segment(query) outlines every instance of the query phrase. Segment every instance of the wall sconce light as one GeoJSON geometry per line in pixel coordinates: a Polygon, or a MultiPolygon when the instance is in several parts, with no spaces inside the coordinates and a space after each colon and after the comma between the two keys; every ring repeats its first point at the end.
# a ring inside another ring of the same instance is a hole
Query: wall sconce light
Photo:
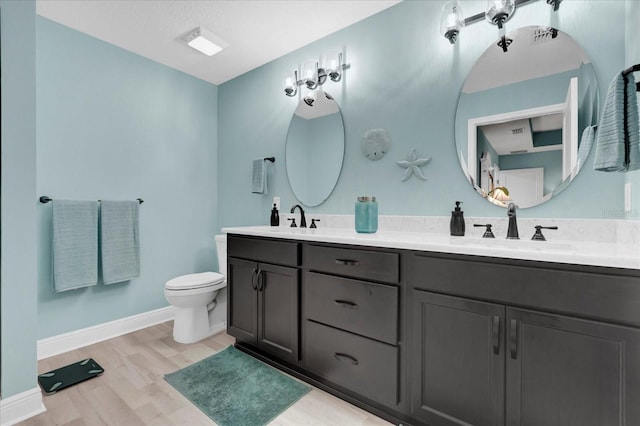
{"type": "Polygon", "coordinates": [[[459,0],[454,0],[446,3],[443,7],[440,28],[441,33],[451,44],[455,44],[458,35],[460,31],[464,26],[464,20],[459,2],[459,0]]]}
{"type": "Polygon", "coordinates": [[[199,26],[187,34],[184,39],[188,45],[193,48],[208,56],[212,56],[228,46],[226,42],[216,35],[199,26]]]}
{"type": "Polygon", "coordinates": [[[286,95],[292,97],[296,95],[298,90],[298,86],[305,86],[312,91],[325,83],[328,77],[332,82],[338,82],[341,80],[343,71],[351,67],[350,65],[342,63],[343,57],[341,52],[333,51],[326,54],[323,61],[323,68],[318,61],[312,59],[304,62],[301,70],[300,79],[298,79],[298,70],[285,71],[283,82],[284,91],[286,95]]]}
{"type": "MultiPolygon", "coordinates": [[[[485,11],[464,19],[459,0],[453,0],[448,2],[443,6],[440,29],[441,34],[452,44],[456,42],[460,31],[464,27],[479,21],[486,20],[498,26],[500,40],[498,44],[506,53],[508,45],[513,41],[505,37],[506,32],[504,27],[504,23],[509,20],[514,13],[517,7],[532,3],[539,0],[488,0],[485,11]]],[[[545,0],[554,9],[552,10],[557,11],[562,0],[545,0]]]]}

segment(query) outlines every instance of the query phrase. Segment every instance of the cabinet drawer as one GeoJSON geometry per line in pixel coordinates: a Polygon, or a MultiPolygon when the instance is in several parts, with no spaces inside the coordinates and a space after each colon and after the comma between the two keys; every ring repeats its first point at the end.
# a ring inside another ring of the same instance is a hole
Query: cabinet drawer
{"type": "Polygon", "coordinates": [[[312,270],[346,276],[373,280],[392,283],[399,283],[399,257],[398,253],[381,252],[377,251],[340,248],[312,245],[305,246],[304,257],[305,265],[312,270]]]}
{"type": "Polygon", "coordinates": [[[227,255],[231,257],[249,259],[254,261],[291,266],[296,266],[300,265],[300,243],[296,242],[257,238],[241,237],[229,234],[227,242],[227,255]]]}
{"type": "Polygon", "coordinates": [[[393,286],[379,284],[332,276],[311,272],[306,272],[304,278],[303,296],[304,302],[304,314],[307,318],[392,344],[397,344],[398,328],[398,288],[393,286]]]}
{"type": "Polygon", "coordinates": [[[395,407],[397,403],[398,356],[397,348],[389,345],[306,320],[305,325],[305,353],[304,357],[307,369],[311,372],[373,400],[391,407],[395,407]]]}

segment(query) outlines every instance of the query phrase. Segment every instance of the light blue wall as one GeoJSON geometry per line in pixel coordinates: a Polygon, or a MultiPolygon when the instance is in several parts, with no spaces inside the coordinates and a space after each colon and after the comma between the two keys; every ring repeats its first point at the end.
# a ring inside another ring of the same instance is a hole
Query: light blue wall
{"type": "MultiPolygon", "coordinates": [[[[640,37],[638,24],[640,21],[640,1],[627,0],[626,5],[626,42],[625,63],[626,67],[636,64],[640,64],[640,37]]],[[[632,211],[626,214],[626,218],[636,220],[640,219],[640,170],[626,173],[625,182],[630,182],[632,190],[632,211]]],[[[640,82],[640,73],[635,73],[634,76],[637,82],[640,82]]],[[[638,96],[639,112],[640,110],[640,93],[637,92],[638,96]]]]}
{"type": "Polygon", "coordinates": [[[141,276],[127,283],[93,287],[59,294],[53,292],[51,277],[51,204],[38,204],[38,337],[43,338],[167,306],[163,291],[165,281],[182,274],[214,270],[217,266],[215,246],[217,182],[217,87],[46,19],[37,17],[37,58],[37,193],[60,199],[145,199],[140,208],[141,276]]]}
{"type": "MultiPolygon", "coordinates": [[[[420,215],[448,215],[455,200],[463,200],[466,214],[470,216],[503,216],[505,211],[488,203],[475,193],[461,172],[454,148],[454,119],[458,97],[465,77],[477,59],[497,36],[497,29],[484,21],[464,28],[457,45],[452,46],[438,33],[442,1],[406,1],[221,85],[219,89],[219,222],[220,226],[267,224],[273,195],[281,196],[283,211],[296,203],[286,178],[284,162],[276,161],[268,196],[251,194],[251,159],[274,154],[278,160],[283,158],[288,124],[299,99],[286,97],[282,92],[281,81],[284,70],[293,68],[308,58],[317,58],[330,49],[342,49],[352,67],[347,70],[341,83],[325,83],[325,90],[334,96],[343,113],[346,136],[345,163],[336,189],[324,204],[308,211],[322,213],[352,214],[357,195],[377,195],[381,214],[420,215]],[[391,150],[382,160],[371,162],[360,154],[360,140],[367,130],[380,127],[388,130],[392,143],[391,150]],[[432,156],[431,162],[423,168],[427,182],[413,178],[401,184],[402,170],[395,162],[406,159],[414,146],[419,156],[432,156]]],[[[507,24],[507,29],[530,25],[550,25],[570,34],[592,59],[600,84],[601,100],[608,83],[623,66],[625,51],[625,2],[588,0],[563,2],[557,14],[543,1],[522,6],[507,24]]],[[[623,174],[597,173],[591,169],[592,155],[585,168],[561,195],[540,206],[522,210],[519,214],[525,217],[622,218],[624,213],[611,215],[611,208],[621,208],[623,201],[622,192],[612,191],[605,206],[600,197],[614,187],[621,187],[624,180],[623,174]]],[[[485,2],[479,1],[476,6],[481,10],[485,2]]]]}
{"type": "Polygon", "coordinates": [[[2,76],[1,135],[2,146],[1,165],[1,276],[1,383],[2,397],[6,398],[36,387],[37,362],[36,345],[37,321],[36,226],[36,95],[35,91],[36,51],[35,1],[0,1],[0,28],[2,76]]]}

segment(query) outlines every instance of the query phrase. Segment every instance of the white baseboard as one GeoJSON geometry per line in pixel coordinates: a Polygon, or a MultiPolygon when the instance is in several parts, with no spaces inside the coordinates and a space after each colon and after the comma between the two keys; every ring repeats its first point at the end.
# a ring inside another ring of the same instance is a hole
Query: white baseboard
{"type": "Polygon", "coordinates": [[[0,426],[10,426],[42,413],[46,411],[45,407],[42,401],[42,395],[39,386],[29,390],[13,396],[0,400],[0,426]]]}
{"type": "Polygon", "coordinates": [[[222,322],[214,325],[210,328],[210,330],[212,334],[213,335],[217,334],[223,331],[226,331],[227,327],[227,322],[225,321],[222,322]]]}
{"type": "Polygon", "coordinates": [[[173,305],[162,308],[113,321],[47,338],[41,339],[37,341],[37,358],[39,360],[63,353],[68,351],[116,337],[147,327],[174,319],[174,309],[173,305]]]}

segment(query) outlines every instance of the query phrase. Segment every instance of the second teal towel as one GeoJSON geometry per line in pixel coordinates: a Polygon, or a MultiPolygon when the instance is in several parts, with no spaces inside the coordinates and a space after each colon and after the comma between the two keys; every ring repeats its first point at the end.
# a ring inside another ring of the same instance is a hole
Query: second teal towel
{"type": "Polygon", "coordinates": [[[630,171],[640,169],[640,117],[638,109],[638,104],[635,79],[633,73],[627,75],[628,82],[627,87],[627,125],[629,148],[629,162],[627,168],[630,171]]]}
{"type": "Polygon", "coordinates": [[[638,129],[639,123],[635,80],[632,74],[628,74],[626,88],[622,74],[618,73],[609,86],[605,103],[599,123],[595,141],[596,149],[593,169],[605,172],[635,170],[640,168],[640,133],[638,129]],[[627,124],[628,140],[625,142],[624,111],[624,93],[626,89],[627,95],[627,124]],[[629,163],[625,162],[625,152],[628,146],[629,152],[629,163]]]}
{"type": "Polygon", "coordinates": [[[59,292],[90,286],[97,284],[98,268],[98,210],[97,203],[92,201],[53,200],[52,205],[53,229],[53,241],[52,254],[54,291],[59,292]]]}
{"type": "Polygon", "coordinates": [[[102,275],[104,284],[110,284],[129,280],[140,276],[139,214],[139,203],[135,201],[101,201],[101,225],[100,229],[102,268],[102,275]]]}

